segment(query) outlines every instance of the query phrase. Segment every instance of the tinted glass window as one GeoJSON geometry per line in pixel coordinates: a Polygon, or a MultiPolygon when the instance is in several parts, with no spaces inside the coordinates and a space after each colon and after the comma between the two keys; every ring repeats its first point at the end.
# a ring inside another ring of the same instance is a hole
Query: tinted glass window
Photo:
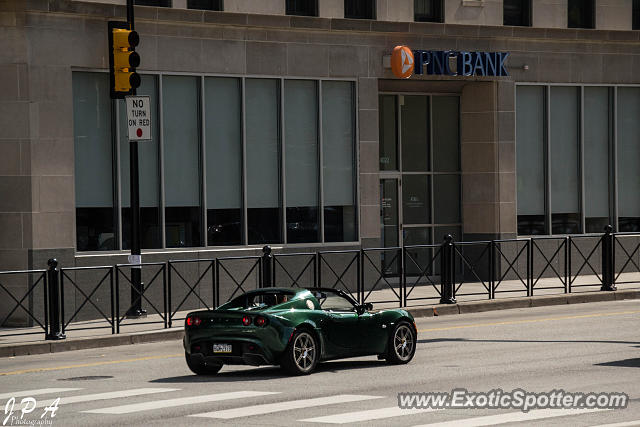
{"type": "Polygon", "coordinates": [[[134,0],[134,4],[137,5],[143,6],[164,7],[172,7],[172,0],[134,0]]]}
{"type": "Polygon", "coordinates": [[[632,29],[635,30],[639,30],[640,28],[640,0],[633,0],[633,8],[632,29]]]}
{"type": "Polygon", "coordinates": [[[568,28],[584,28],[591,29],[595,27],[594,0],[568,0],[568,28]]]}
{"type": "Polygon", "coordinates": [[[504,25],[515,26],[531,26],[531,0],[504,0],[503,7],[503,21],[504,25]]]}
{"type": "Polygon", "coordinates": [[[344,7],[344,17],[350,19],[376,19],[376,15],[375,0],[345,0],[344,7]]]}
{"type": "Polygon", "coordinates": [[[318,16],[318,4],[317,0],[286,0],[286,15],[312,16],[318,16]]]}
{"type": "Polygon", "coordinates": [[[442,11],[442,0],[414,0],[414,20],[417,22],[443,22],[442,11]]]}
{"type": "Polygon", "coordinates": [[[223,11],[223,0],[187,0],[187,9],[197,9],[219,11],[223,11]]]}

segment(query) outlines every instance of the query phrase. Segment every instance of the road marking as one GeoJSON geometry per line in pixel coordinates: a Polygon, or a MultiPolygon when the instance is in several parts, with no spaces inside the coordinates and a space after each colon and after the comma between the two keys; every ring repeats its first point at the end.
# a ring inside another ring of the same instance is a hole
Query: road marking
{"type": "Polygon", "coordinates": [[[45,389],[40,389],[21,391],[8,393],[4,393],[0,394],[0,399],[10,398],[13,397],[34,396],[46,394],[59,393],[67,392],[72,391],[82,390],[82,388],[43,388],[45,389]]]}
{"type": "Polygon", "coordinates": [[[80,411],[85,413],[108,414],[125,414],[144,411],[194,404],[220,401],[243,398],[262,396],[274,394],[278,394],[279,392],[242,391],[241,391],[233,392],[196,396],[147,402],[96,409],[94,410],[80,411]]]}
{"type": "Polygon", "coordinates": [[[435,409],[404,409],[397,406],[392,407],[338,414],[313,418],[298,420],[300,422],[328,423],[333,424],[341,424],[358,422],[388,418],[408,415],[412,415],[435,411],[435,409]]]}
{"type": "Polygon", "coordinates": [[[636,420],[632,421],[624,422],[609,424],[594,426],[592,427],[636,427],[640,425],[640,420],[636,420]]]}
{"type": "Polygon", "coordinates": [[[476,427],[489,426],[517,422],[532,421],[541,419],[568,416],[573,416],[590,413],[594,413],[603,411],[607,411],[610,409],[543,409],[539,410],[534,410],[527,412],[516,412],[508,413],[464,419],[460,419],[437,423],[414,426],[415,427],[476,427]]]}
{"type": "MultiPolygon", "coordinates": [[[[74,403],[88,402],[92,401],[112,399],[136,396],[165,392],[178,391],[181,389],[167,388],[140,388],[138,389],[134,389],[111,392],[65,397],[61,398],[59,404],[62,405],[66,405],[74,403]]],[[[54,401],[39,401],[36,406],[38,408],[48,406],[54,401]]]]}
{"type": "Polygon", "coordinates": [[[181,357],[185,356],[182,354],[161,355],[119,360],[111,361],[106,361],[71,365],[42,368],[36,368],[5,372],[0,372],[0,376],[24,374],[27,373],[40,372],[87,367],[91,367],[115,364],[151,360],[181,357]]]}
{"type": "Polygon", "coordinates": [[[316,398],[281,402],[275,403],[250,406],[191,415],[193,417],[214,418],[229,419],[277,412],[282,411],[334,404],[360,401],[381,398],[384,396],[349,395],[340,395],[316,398]]]}
{"type": "Polygon", "coordinates": [[[481,327],[490,326],[510,325],[541,322],[587,318],[609,316],[623,315],[640,313],[640,311],[624,311],[626,312],[603,313],[589,314],[585,315],[565,316],[549,318],[535,319],[508,321],[462,325],[438,328],[421,329],[417,332],[423,332],[442,331],[458,329],[481,327]]]}

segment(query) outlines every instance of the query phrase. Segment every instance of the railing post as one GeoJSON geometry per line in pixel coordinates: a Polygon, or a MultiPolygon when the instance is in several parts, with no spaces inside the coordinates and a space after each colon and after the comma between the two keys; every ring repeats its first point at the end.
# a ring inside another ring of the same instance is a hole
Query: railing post
{"type": "Polygon", "coordinates": [[[613,228],[610,224],[605,227],[605,233],[602,239],[602,284],[601,291],[613,291],[617,290],[614,284],[614,236],[612,233],[613,228]]]}
{"type": "Polygon", "coordinates": [[[262,248],[263,253],[262,260],[263,275],[261,287],[265,288],[273,286],[272,279],[272,271],[273,263],[272,265],[273,259],[272,250],[270,246],[267,245],[262,248]]]}
{"type": "Polygon", "coordinates": [[[440,304],[455,304],[456,302],[454,288],[454,254],[453,237],[449,234],[447,234],[442,245],[441,256],[441,297],[440,304]]]}
{"type": "Polygon", "coordinates": [[[48,340],[59,340],[67,338],[61,331],[60,304],[59,294],[60,290],[59,285],[59,278],[58,261],[55,259],[49,259],[47,265],[48,263],[47,279],[49,299],[49,330],[45,338],[48,340]]]}

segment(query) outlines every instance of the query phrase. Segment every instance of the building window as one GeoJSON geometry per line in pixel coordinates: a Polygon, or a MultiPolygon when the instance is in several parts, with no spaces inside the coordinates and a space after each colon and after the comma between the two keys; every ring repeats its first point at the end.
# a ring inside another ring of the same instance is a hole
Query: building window
{"type": "Polygon", "coordinates": [[[318,156],[319,144],[318,121],[318,90],[316,81],[302,80],[286,80],[284,89],[285,103],[284,114],[285,132],[284,130],[286,193],[285,191],[286,209],[286,230],[288,243],[304,243],[317,242],[321,241],[319,218],[319,162],[318,156]]]}
{"type": "Polygon", "coordinates": [[[504,0],[503,7],[503,24],[509,26],[531,26],[531,0],[504,0]]]}
{"type": "Polygon", "coordinates": [[[635,30],[640,30],[640,0],[633,0],[632,11],[632,29],[635,30]]]}
{"type": "Polygon", "coordinates": [[[618,174],[617,178],[618,192],[618,231],[629,232],[640,232],[640,190],[640,176],[637,165],[640,157],[640,123],[638,119],[640,112],[640,87],[619,87],[617,91],[617,160],[618,174]]]}
{"type": "Polygon", "coordinates": [[[640,112],[640,88],[626,87],[535,86],[519,85],[516,90],[516,130],[518,235],[601,233],[609,223],[619,231],[640,231],[640,197],[635,190],[640,184],[634,159],[640,156],[640,129],[635,118],[640,112]],[[618,151],[616,182],[613,154],[618,151]],[[614,116],[614,101],[617,95],[617,117],[614,116]],[[617,139],[613,131],[617,119],[617,139]],[[618,206],[615,202],[616,185],[618,194],[618,206]]]}
{"type": "Polygon", "coordinates": [[[239,245],[243,243],[242,160],[242,101],[241,80],[234,78],[220,78],[206,77],[205,82],[205,132],[207,230],[208,246],[239,245]]]}
{"type": "Polygon", "coordinates": [[[78,251],[95,251],[112,250],[117,248],[116,230],[117,216],[114,207],[114,187],[113,160],[114,156],[111,111],[111,101],[109,95],[109,75],[100,73],[75,73],[72,84],[73,93],[75,168],[76,210],[76,241],[78,251]]]}
{"type": "Polygon", "coordinates": [[[376,9],[375,0],[345,0],[344,5],[344,17],[348,19],[376,19],[376,9]]]}
{"type": "Polygon", "coordinates": [[[161,7],[172,7],[172,0],[134,0],[134,5],[142,6],[161,7]]]}
{"type": "Polygon", "coordinates": [[[251,124],[246,127],[247,208],[248,234],[249,244],[282,243],[281,223],[280,170],[281,155],[280,150],[279,116],[280,93],[279,80],[271,79],[247,79],[245,84],[246,88],[245,98],[246,112],[246,121],[251,124]]]}
{"type": "Polygon", "coordinates": [[[214,11],[224,11],[223,4],[223,0],[187,0],[187,8],[190,9],[211,10],[214,11]]]}
{"type": "Polygon", "coordinates": [[[580,139],[580,122],[579,118],[580,102],[580,87],[559,87],[553,86],[551,90],[549,107],[550,111],[550,161],[551,181],[550,189],[552,234],[575,234],[581,232],[580,209],[580,170],[579,165],[580,139]]]}
{"type": "MultiPolygon", "coordinates": [[[[286,79],[241,78],[177,75],[143,75],[138,94],[150,96],[153,140],[138,143],[140,183],[142,249],[284,243],[352,242],[358,241],[355,139],[355,88],[353,82],[286,79]]],[[[78,251],[130,249],[131,212],[129,184],[130,160],[124,101],[111,104],[107,73],[73,72],[77,245],[78,251]]]]}
{"type": "Polygon", "coordinates": [[[414,20],[417,22],[443,22],[443,13],[442,0],[414,0],[414,20]]]}
{"type": "Polygon", "coordinates": [[[356,202],[355,135],[355,112],[354,89],[353,84],[349,82],[327,81],[322,83],[322,99],[323,165],[324,238],[328,242],[343,242],[354,241],[358,239],[356,202]]]}
{"type": "Polygon", "coordinates": [[[195,247],[202,246],[201,229],[200,143],[200,111],[199,107],[200,79],[190,76],[163,76],[162,81],[163,99],[162,103],[163,115],[162,121],[164,153],[165,227],[166,247],[195,247]]]}
{"type": "Polygon", "coordinates": [[[286,0],[286,15],[312,16],[318,16],[318,0],[286,0]]]}
{"type": "Polygon", "coordinates": [[[591,29],[595,28],[595,9],[594,0],[568,0],[568,28],[580,28],[591,29]]]}
{"type": "Polygon", "coordinates": [[[545,200],[545,162],[544,158],[546,137],[546,115],[545,100],[546,92],[544,86],[518,86],[516,98],[516,121],[517,143],[516,152],[517,160],[517,219],[519,235],[539,235],[546,234],[545,200]]]}

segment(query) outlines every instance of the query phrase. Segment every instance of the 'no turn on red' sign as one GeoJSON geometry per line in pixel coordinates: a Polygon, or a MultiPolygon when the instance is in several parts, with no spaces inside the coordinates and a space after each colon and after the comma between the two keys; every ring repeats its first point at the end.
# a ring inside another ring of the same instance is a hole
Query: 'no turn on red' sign
{"type": "Polygon", "coordinates": [[[129,141],[150,141],[152,138],[151,131],[150,96],[125,96],[127,116],[128,136],[129,141]]]}

